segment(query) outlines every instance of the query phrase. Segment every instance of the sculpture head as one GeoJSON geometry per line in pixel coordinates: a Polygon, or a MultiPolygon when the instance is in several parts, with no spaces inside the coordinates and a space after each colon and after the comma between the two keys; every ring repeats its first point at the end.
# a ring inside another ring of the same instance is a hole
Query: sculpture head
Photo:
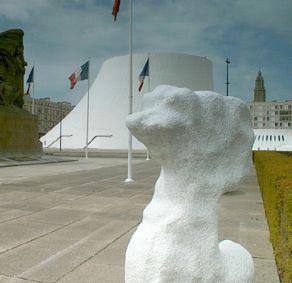
{"type": "Polygon", "coordinates": [[[193,171],[193,175],[197,178],[202,179],[198,174],[205,175],[214,180],[214,184],[219,184],[225,187],[239,181],[241,177],[247,174],[251,164],[251,150],[254,138],[249,110],[243,101],[237,98],[223,96],[214,92],[206,91],[194,92],[188,89],[162,85],[158,87],[143,97],[143,111],[128,116],[126,124],[135,137],[143,143],[150,151],[152,156],[158,160],[162,165],[173,166],[193,171]]]}

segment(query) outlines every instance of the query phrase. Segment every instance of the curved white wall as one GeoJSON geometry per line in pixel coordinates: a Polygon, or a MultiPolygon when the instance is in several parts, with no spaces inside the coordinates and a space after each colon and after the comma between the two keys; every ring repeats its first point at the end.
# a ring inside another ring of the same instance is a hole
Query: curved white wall
{"type": "MultiPolygon", "coordinates": [[[[95,80],[92,84],[90,90],[90,96],[89,141],[96,135],[114,135],[109,138],[96,138],[89,146],[89,148],[112,149],[126,149],[128,146],[128,131],[125,125],[125,119],[128,114],[128,108],[129,78],[128,73],[129,59],[128,55],[111,58],[104,62],[95,80]]],[[[184,87],[194,90],[213,90],[213,73],[211,61],[206,58],[192,55],[176,54],[153,53],[147,54],[133,54],[133,112],[139,111],[142,107],[142,97],[143,93],[148,92],[148,77],[145,78],[144,85],[140,94],[138,91],[138,77],[148,57],[150,58],[150,90],[161,84],[168,84],[180,87],[184,87]]],[[[86,139],[86,118],[87,92],[78,104],[62,122],[62,135],[72,135],[72,137],[64,137],[62,140],[62,148],[84,148],[86,139]]],[[[59,137],[59,124],[41,138],[44,147],[46,147],[59,137]]],[[[145,147],[133,137],[133,148],[138,150],[145,147]]],[[[52,144],[52,147],[59,147],[59,142],[52,144]]]]}

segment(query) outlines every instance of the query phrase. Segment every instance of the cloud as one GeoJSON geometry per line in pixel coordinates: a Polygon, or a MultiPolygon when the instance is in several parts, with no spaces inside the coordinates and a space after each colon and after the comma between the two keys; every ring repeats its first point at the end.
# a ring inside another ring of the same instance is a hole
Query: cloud
{"type": "MultiPolygon", "coordinates": [[[[251,100],[254,81],[258,68],[262,68],[263,74],[270,89],[270,99],[289,99],[289,94],[285,88],[289,87],[288,76],[289,71],[292,67],[292,58],[289,51],[292,44],[292,36],[290,32],[292,4],[291,0],[282,0],[280,5],[276,0],[241,1],[237,0],[195,0],[150,0],[146,1],[133,1],[133,52],[172,52],[185,53],[206,56],[213,61],[215,90],[225,94],[226,66],[225,59],[230,57],[230,91],[245,100],[251,100]]],[[[67,77],[72,72],[88,58],[92,57],[92,73],[95,78],[103,61],[108,58],[128,53],[128,1],[122,1],[117,21],[113,23],[111,11],[113,1],[101,0],[52,0],[48,1],[40,0],[0,0],[0,24],[3,29],[18,27],[24,29],[25,56],[30,68],[35,61],[37,71],[36,74],[39,78],[38,87],[40,97],[49,96],[54,100],[68,99],[75,103],[86,92],[86,87],[80,86],[74,92],[74,99],[69,94],[67,77]]]]}

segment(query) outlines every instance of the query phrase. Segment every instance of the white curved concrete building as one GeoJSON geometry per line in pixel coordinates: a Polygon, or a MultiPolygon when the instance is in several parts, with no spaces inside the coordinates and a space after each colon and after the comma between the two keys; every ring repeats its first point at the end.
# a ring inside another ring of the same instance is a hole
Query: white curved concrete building
{"type": "Polygon", "coordinates": [[[254,129],[255,139],[253,147],[253,150],[261,150],[282,151],[292,151],[292,130],[290,129],[254,129]]]}
{"type": "MultiPolygon", "coordinates": [[[[89,142],[96,136],[105,135],[113,135],[110,137],[97,137],[90,143],[89,148],[106,149],[127,149],[128,145],[128,131],[125,125],[125,119],[128,114],[129,72],[129,56],[124,56],[114,57],[104,62],[96,78],[92,84],[90,90],[89,131],[89,142]]],[[[148,54],[133,54],[133,112],[141,111],[143,92],[154,89],[157,85],[166,84],[188,88],[192,90],[213,90],[213,73],[211,61],[206,58],[192,55],[178,54],[152,53],[148,54]],[[138,78],[148,57],[149,57],[149,68],[150,80],[146,76],[142,91],[138,94],[138,78]]],[[[84,148],[86,141],[86,122],[87,92],[77,106],[62,121],[62,141],[62,148],[73,149],[84,148]]],[[[44,148],[49,147],[59,147],[59,141],[55,142],[60,135],[59,124],[41,138],[44,148]]],[[[144,146],[133,137],[133,149],[144,149],[144,146]]]]}

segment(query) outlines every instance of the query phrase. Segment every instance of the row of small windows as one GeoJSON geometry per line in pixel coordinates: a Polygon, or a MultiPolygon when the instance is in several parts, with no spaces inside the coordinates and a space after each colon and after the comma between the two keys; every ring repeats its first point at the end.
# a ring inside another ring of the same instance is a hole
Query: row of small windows
{"type": "MultiPolygon", "coordinates": [[[[271,114],[269,111],[266,111],[266,115],[271,115],[271,116],[275,115],[279,115],[280,113],[280,116],[291,116],[291,112],[292,114],[291,110],[283,110],[279,111],[275,111],[273,112],[272,110],[271,114]]],[[[252,113],[256,115],[263,116],[264,114],[264,112],[254,112],[256,113],[252,113]]]]}
{"type": "MultiPolygon", "coordinates": [[[[281,109],[282,110],[283,109],[283,105],[277,106],[279,105],[275,105],[275,109],[281,109]]],[[[254,106],[255,107],[253,108],[259,109],[263,109],[263,106],[254,106]]],[[[288,107],[286,106],[289,110],[292,109],[291,105],[288,105],[288,107]]],[[[251,110],[253,107],[251,104],[249,107],[251,110]]]]}
{"type": "Polygon", "coordinates": [[[270,135],[256,135],[255,139],[259,140],[258,141],[262,140],[262,141],[266,140],[266,141],[270,140],[271,142],[274,138],[274,141],[276,141],[278,136],[278,141],[282,141],[281,140],[284,142],[285,140],[284,135],[277,135],[279,136],[273,135],[274,136],[270,135]]]}
{"type": "MultiPolygon", "coordinates": [[[[283,126],[283,124],[281,123],[271,123],[271,126],[275,126],[276,127],[281,126],[279,127],[283,126]]],[[[264,128],[265,124],[265,123],[260,124],[262,123],[256,123],[255,121],[254,125],[255,127],[259,126],[263,126],[264,128]]],[[[289,122],[287,123],[288,127],[291,127],[291,122],[289,122]]],[[[285,123],[284,125],[285,126],[285,123]]]]}

